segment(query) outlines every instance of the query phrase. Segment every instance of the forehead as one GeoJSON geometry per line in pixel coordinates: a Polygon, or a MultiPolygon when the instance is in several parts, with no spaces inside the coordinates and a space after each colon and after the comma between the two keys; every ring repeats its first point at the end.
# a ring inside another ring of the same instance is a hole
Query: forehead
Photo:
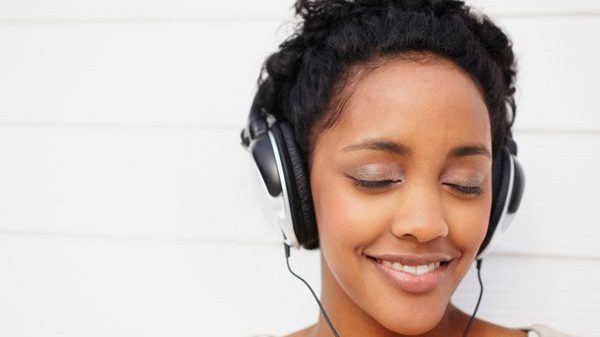
{"type": "Polygon", "coordinates": [[[401,59],[390,59],[356,79],[347,86],[353,88],[334,126],[323,133],[335,133],[335,142],[340,145],[352,141],[369,138],[386,138],[430,144],[445,144],[477,141],[484,144],[491,144],[490,125],[487,107],[479,87],[465,71],[448,60],[436,57],[430,57],[423,60],[401,59]]]}

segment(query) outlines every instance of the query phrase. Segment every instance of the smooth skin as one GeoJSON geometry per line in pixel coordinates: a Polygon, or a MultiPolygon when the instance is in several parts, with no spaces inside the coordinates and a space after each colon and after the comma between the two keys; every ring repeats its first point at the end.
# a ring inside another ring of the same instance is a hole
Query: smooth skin
{"type": "MultiPolygon", "coordinates": [[[[488,111],[480,89],[470,76],[452,62],[434,55],[422,55],[417,58],[396,57],[388,59],[363,75],[350,80],[351,91],[335,124],[317,133],[314,140],[309,169],[312,194],[320,239],[322,288],[321,300],[338,332],[342,337],[441,336],[461,336],[469,316],[449,303],[452,294],[473,262],[486,231],[491,207],[491,135],[488,111]],[[423,255],[443,254],[452,258],[441,281],[427,292],[406,292],[382,273],[371,257],[383,254],[423,255]]],[[[469,336],[526,336],[525,332],[505,328],[477,319],[471,329],[469,336]]],[[[317,323],[289,336],[296,337],[318,337],[333,336],[321,315],[317,323]]]]}

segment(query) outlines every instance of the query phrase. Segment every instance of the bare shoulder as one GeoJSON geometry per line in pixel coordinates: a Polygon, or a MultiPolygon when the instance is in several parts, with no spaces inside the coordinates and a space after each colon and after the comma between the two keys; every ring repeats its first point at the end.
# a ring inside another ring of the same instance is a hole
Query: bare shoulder
{"type": "Polygon", "coordinates": [[[476,319],[473,324],[471,331],[473,331],[473,336],[508,337],[527,337],[528,333],[523,330],[505,327],[480,319],[476,319]]]}

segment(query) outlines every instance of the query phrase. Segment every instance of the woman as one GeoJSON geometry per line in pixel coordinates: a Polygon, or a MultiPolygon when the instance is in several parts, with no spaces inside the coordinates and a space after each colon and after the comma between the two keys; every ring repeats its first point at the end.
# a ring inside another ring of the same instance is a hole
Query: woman
{"type": "Polygon", "coordinates": [[[562,336],[546,327],[511,329],[473,318],[450,303],[450,297],[475,259],[481,256],[499,223],[519,206],[523,177],[512,155],[517,150],[509,135],[515,117],[515,62],[509,38],[486,17],[479,17],[460,1],[408,0],[298,1],[295,7],[302,20],[295,34],[280,46],[280,50],[267,59],[242,142],[250,148],[266,188],[276,206],[287,246],[320,247],[322,288],[321,294],[322,314],[317,323],[289,336],[465,336],[562,336]],[[504,164],[511,170],[508,192],[500,188],[504,164]],[[499,201],[499,193],[507,194],[499,201]]]}

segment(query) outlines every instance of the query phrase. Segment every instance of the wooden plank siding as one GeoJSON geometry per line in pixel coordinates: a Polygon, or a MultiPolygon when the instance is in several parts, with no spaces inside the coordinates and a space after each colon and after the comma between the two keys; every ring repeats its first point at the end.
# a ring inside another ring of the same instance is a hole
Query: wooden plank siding
{"type": "MultiPolygon", "coordinates": [[[[292,19],[289,1],[274,0],[202,2],[187,0],[125,0],[41,1],[0,1],[0,228],[0,336],[250,336],[261,333],[282,334],[312,323],[317,318],[317,308],[303,285],[289,275],[285,267],[279,235],[261,211],[251,179],[248,155],[239,147],[239,130],[244,123],[261,63],[289,31],[292,19]]],[[[600,66],[600,1],[590,1],[477,0],[472,3],[496,19],[512,37],[519,62],[518,107],[515,135],[520,147],[519,158],[526,172],[527,186],[521,209],[508,233],[484,263],[483,274],[486,287],[480,317],[512,327],[540,322],[577,336],[600,336],[595,320],[600,310],[600,245],[600,214],[596,209],[600,196],[600,100],[596,99],[600,66]]],[[[292,264],[319,289],[318,252],[293,252],[292,264]]],[[[471,311],[479,288],[472,269],[452,298],[462,308],[471,311]]]]}

